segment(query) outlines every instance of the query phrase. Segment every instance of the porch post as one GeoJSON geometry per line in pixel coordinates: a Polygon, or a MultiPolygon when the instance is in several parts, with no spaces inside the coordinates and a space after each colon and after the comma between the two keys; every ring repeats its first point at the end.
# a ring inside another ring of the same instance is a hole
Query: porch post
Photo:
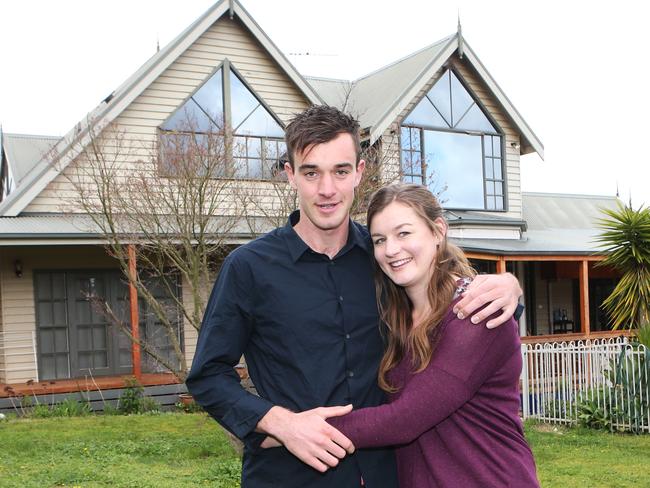
{"type": "Polygon", "coordinates": [[[141,368],[141,353],[139,341],[139,316],[137,290],[132,281],[135,279],[136,271],[136,261],[135,248],[133,244],[128,244],[129,271],[131,278],[129,282],[130,314],[131,332],[133,337],[132,344],[132,360],[133,374],[136,379],[140,380],[142,375],[141,368]]]}
{"type": "Polygon", "coordinates": [[[506,271],[506,264],[505,257],[503,256],[499,256],[497,261],[496,264],[496,270],[497,274],[505,273],[506,271]]]}
{"type": "Polygon", "coordinates": [[[586,335],[590,335],[589,310],[589,296],[588,263],[587,259],[580,261],[579,274],[580,298],[580,308],[581,332],[586,335]]]}

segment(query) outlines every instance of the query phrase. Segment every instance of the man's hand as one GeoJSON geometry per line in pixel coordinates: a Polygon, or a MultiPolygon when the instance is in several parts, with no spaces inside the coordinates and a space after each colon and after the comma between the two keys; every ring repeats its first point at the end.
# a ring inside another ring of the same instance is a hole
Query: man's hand
{"type": "Polygon", "coordinates": [[[503,312],[497,317],[487,322],[487,328],[494,328],[502,324],[512,316],[517,306],[518,299],[523,293],[515,276],[509,273],[493,275],[477,275],[468,288],[467,292],[463,294],[463,298],[456,304],[453,311],[461,319],[471,316],[471,322],[476,324],[500,310],[503,312]],[[472,313],[487,303],[490,303],[484,308],[472,316],[472,313]]]}
{"type": "MultiPolygon", "coordinates": [[[[282,444],[294,455],[302,461],[320,472],[324,472],[331,467],[337,466],[340,459],[354,452],[354,447],[349,439],[325,421],[326,418],[348,414],[352,409],[352,405],[332,407],[321,407],[299,413],[295,413],[280,407],[273,407],[258,423],[257,430],[269,434],[282,444]]],[[[273,447],[274,443],[268,438],[263,442],[262,447],[273,447]]]]}

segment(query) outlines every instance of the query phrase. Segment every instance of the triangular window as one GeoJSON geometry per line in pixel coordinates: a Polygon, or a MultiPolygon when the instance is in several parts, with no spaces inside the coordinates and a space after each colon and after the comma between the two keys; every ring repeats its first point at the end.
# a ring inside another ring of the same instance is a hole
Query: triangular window
{"type": "MultiPolygon", "coordinates": [[[[233,69],[229,62],[225,61],[221,67],[200,87],[160,126],[163,146],[174,147],[174,153],[187,146],[187,142],[170,143],[171,139],[186,139],[193,134],[197,145],[203,141],[228,138],[232,144],[220,144],[225,148],[230,148],[226,156],[228,169],[217,172],[219,176],[225,175],[232,177],[258,179],[267,179],[273,177],[280,165],[279,158],[284,152],[284,129],[279,121],[233,69]]],[[[183,161],[182,154],[174,154],[174,161],[183,161]]],[[[172,158],[162,156],[164,160],[172,161],[172,158]]],[[[170,170],[169,164],[165,164],[166,169],[170,170]]],[[[211,146],[218,146],[212,141],[211,146]]]]}
{"type": "Polygon", "coordinates": [[[403,124],[435,128],[477,131],[497,134],[498,132],[453,71],[447,70],[406,118],[403,124]]]}
{"type": "Polygon", "coordinates": [[[455,73],[447,69],[403,121],[400,137],[402,177],[404,181],[427,184],[438,195],[446,208],[504,211],[506,191],[503,160],[502,136],[455,73]]]}

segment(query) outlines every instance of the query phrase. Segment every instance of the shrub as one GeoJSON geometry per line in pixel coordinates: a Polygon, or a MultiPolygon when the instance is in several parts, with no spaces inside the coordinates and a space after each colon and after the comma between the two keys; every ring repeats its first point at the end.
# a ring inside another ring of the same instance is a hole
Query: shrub
{"type": "Polygon", "coordinates": [[[153,398],[144,396],[144,388],[134,379],[128,379],[126,382],[127,385],[119,400],[117,410],[121,413],[126,415],[160,411],[160,406],[153,398]]]}

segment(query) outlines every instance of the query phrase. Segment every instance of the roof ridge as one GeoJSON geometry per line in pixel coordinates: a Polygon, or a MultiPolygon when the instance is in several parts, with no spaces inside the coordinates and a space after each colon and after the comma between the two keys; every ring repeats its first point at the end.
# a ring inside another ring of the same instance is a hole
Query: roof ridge
{"type": "Polygon", "coordinates": [[[456,35],[455,33],[439,40],[420,49],[394,61],[363,76],[352,81],[352,83],[356,83],[367,78],[387,69],[402,62],[427,50],[435,46],[443,43],[448,41],[456,35]]]}
{"type": "Polygon", "coordinates": [[[326,81],[339,82],[353,83],[353,81],[345,79],[335,78],[324,77],[320,76],[316,76],[304,75],[305,79],[312,80],[326,81]]]}

